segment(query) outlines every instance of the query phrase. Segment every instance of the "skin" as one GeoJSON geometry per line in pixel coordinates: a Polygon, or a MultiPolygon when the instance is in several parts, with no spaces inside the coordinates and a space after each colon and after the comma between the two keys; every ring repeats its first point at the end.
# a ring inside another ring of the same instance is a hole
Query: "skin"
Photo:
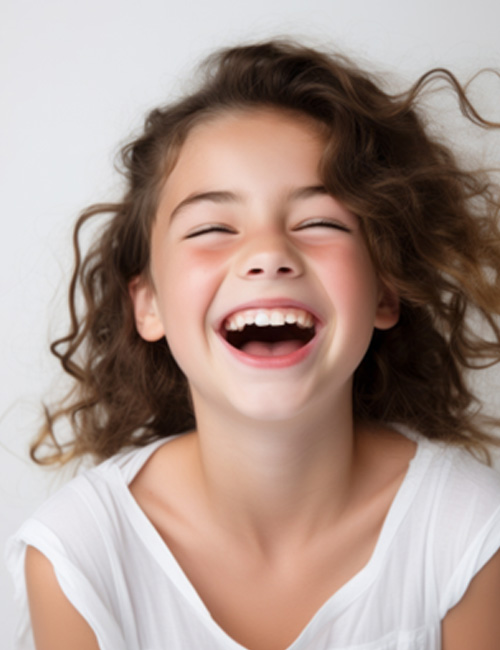
{"type": "Polygon", "coordinates": [[[26,581],[29,601],[30,613],[35,644],[37,650],[61,650],[70,648],[74,650],[100,650],[95,635],[85,620],[67,599],[60,587],[51,564],[39,550],[28,546],[25,563],[26,581]]]}
{"type": "MultiPolygon", "coordinates": [[[[150,342],[166,336],[174,356],[188,378],[197,417],[197,430],[165,445],[154,454],[130,486],[131,492],[171,549],[218,624],[232,637],[251,650],[282,650],[292,643],[322,604],[369,561],[386,515],[415,453],[414,444],[394,431],[352,420],[352,377],[366,350],[374,329],[392,327],[398,320],[398,297],[378,280],[356,218],[322,190],[317,170],[324,145],[319,130],[307,119],[267,110],[222,115],[192,130],[164,187],[152,234],[151,281],[137,277],[130,286],[139,334],[150,342]],[[241,306],[262,304],[304,304],[316,317],[317,336],[308,354],[298,362],[275,366],[266,360],[248,364],[233,354],[220,336],[225,317],[241,306]]],[[[65,599],[46,557],[29,548],[26,565],[31,612],[38,650],[74,647],[93,650],[98,646],[86,623],[65,599]]],[[[500,598],[500,560],[496,557],[478,574],[462,602],[446,617],[443,626],[445,650],[493,649],[500,636],[500,627],[493,611],[500,598]],[[473,643],[463,630],[474,629],[473,643]]]]}

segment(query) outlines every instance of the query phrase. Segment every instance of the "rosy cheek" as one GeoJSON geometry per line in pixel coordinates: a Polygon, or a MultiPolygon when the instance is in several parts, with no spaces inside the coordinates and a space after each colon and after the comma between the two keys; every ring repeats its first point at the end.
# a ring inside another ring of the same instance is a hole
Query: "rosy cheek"
{"type": "Polygon", "coordinates": [[[220,275],[223,270],[227,268],[227,261],[228,255],[222,251],[206,250],[193,250],[183,258],[182,262],[177,267],[177,269],[182,268],[186,277],[188,277],[190,283],[201,287],[211,283],[220,275]]]}
{"type": "Polygon", "coordinates": [[[347,307],[353,310],[359,309],[360,311],[368,306],[367,301],[376,302],[378,284],[368,252],[363,249],[347,247],[339,247],[334,251],[329,251],[317,258],[318,270],[329,293],[334,296],[336,301],[340,301],[347,307]]]}
{"type": "Polygon", "coordinates": [[[194,320],[194,311],[200,316],[207,307],[220,283],[225,265],[221,255],[209,250],[194,249],[172,252],[165,251],[162,263],[158,265],[161,269],[162,276],[158,284],[158,292],[164,303],[164,309],[167,314],[171,313],[172,307],[180,315],[193,314],[192,320],[194,320]]]}

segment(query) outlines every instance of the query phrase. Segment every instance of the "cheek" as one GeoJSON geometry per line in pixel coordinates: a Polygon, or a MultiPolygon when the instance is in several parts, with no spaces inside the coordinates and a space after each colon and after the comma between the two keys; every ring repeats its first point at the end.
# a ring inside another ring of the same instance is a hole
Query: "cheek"
{"type": "Polygon", "coordinates": [[[200,316],[209,307],[225,276],[227,267],[225,255],[219,252],[198,250],[194,249],[172,260],[171,271],[171,277],[176,279],[171,284],[170,293],[175,293],[178,299],[185,305],[187,310],[198,310],[200,316]]]}
{"type": "Polygon", "coordinates": [[[325,251],[318,260],[323,284],[333,303],[338,309],[342,309],[355,316],[375,312],[378,300],[378,281],[368,251],[358,246],[339,247],[334,251],[325,251]]]}
{"type": "Polygon", "coordinates": [[[201,251],[192,250],[168,254],[166,251],[160,256],[155,257],[153,261],[153,275],[156,291],[159,310],[169,345],[175,346],[189,337],[190,332],[199,331],[204,325],[207,311],[220,283],[222,275],[220,271],[221,265],[215,261],[214,256],[201,251]]]}

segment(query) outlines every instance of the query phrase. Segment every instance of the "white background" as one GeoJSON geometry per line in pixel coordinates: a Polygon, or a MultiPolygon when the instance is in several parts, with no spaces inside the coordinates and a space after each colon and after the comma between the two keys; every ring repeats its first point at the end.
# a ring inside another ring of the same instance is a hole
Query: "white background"
{"type": "MultiPolygon", "coordinates": [[[[27,459],[27,445],[37,426],[41,400],[49,395],[59,370],[46,351],[49,338],[64,329],[65,284],[71,264],[70,232],[78,212],[89,203],[116,197],[120,181],[113,170],[113,159],[120,145],[139,127],[146,110],[173,97],[191,73],[196,62],[215,47],[276,35],[306,36],[309,42],[334,46],[395,75],[403,85],[431,66],[449,66],[463,79],[481,67],[500,66],[498,39],[500,4],[497,0],[307,0],[224,0],[171,2],[167,0],[42,0],[2,0],[0,11],[0,265],[1,342],[0,355],[0,551],[6,538],[61,479],[36,468],[27,459]]],[[[10,580],[0,561],[0,639],[11,649],[14,611],[10,580]]],[[[473,146],[494,156],[499,147],[484,139],[471,143],[469,129],[454,127],[446,112],[440,123],[465,153],[473,146]]],[[[500,378],[499,370],[484,374],[480,384],[484,399],[494,405],[500,378]]],[[[499,104],[500,87],[490,80],[487,91],[475,91],[486,111],[499,104]]]]}

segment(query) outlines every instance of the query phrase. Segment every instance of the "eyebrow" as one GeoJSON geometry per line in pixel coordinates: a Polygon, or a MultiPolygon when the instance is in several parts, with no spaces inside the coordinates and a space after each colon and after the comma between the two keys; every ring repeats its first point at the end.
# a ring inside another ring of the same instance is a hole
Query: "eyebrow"
{"type": "MultiPolygon", "coordinates": [[[[195,193],[190,195],[179,203],[173,210],[170,216],[170,221],[188,206],[207,201],[218,204],[231,203],[237,203],[242,201],[241,195],[228,191],[208,191],[206,192],[195,193]]],[[[329,194],[325,187],[321,185],[300,187],[290,192],[287,198],[288,201],[293,201],[310,198],[317,195],[327,195],[329,194]]]]}

